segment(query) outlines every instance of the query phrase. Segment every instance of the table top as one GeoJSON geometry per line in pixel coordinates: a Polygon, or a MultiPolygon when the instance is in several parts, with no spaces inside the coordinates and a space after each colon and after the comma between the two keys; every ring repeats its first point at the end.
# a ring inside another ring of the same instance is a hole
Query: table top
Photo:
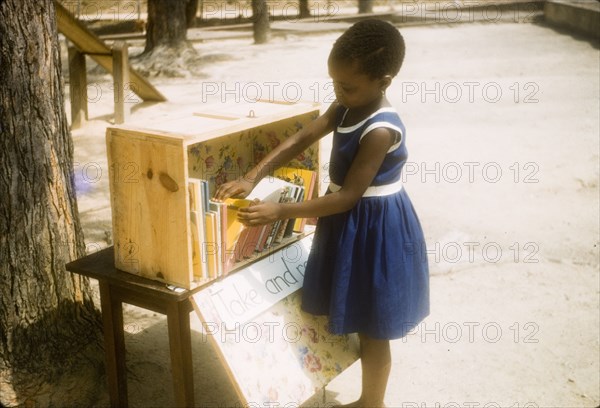
{"type": "Polygon", "coordinates": [[[109,247],[66,264],[66,269],[71,272],[92,278],[106,281],[111,284],[122,288],[157,297],[172,301],[182,301],[194,294],[198,290],[191,290],[175,291],[168,288],[166,283],[153,280],[120,270],[115,267],[114,254],[114,246],[109,247]]]}

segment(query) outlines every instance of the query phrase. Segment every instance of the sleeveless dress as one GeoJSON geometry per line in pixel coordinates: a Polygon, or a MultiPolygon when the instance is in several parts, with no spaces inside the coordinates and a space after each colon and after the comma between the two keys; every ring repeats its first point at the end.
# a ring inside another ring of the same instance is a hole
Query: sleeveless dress
{"type": "MultiPolygon", "coordinates": [[[[358,150],[362,136],[379,127],[391,128],[397,135],[396,143],[391,147],[370,187],[352,209],[346,212],[319,218],[305,271],[302,295],[302,309],[313,315],[329,315],[329,330],[335,334],[360,332],[378,339],[396,339],[404,336],[429,314],[429,273],[424,236],[418,217],[406,192],[401,183],[401,171],[407,159],[406,136],[404,125],[394,108],[383,107],[361,122],[349,127],[338,127],[334,133],[329,170],[330,184],[328,194],[340,188],[358,150]]],[[[338,124],[342,123],[348,110],[341,106],[337,112],[338,124]]]]}

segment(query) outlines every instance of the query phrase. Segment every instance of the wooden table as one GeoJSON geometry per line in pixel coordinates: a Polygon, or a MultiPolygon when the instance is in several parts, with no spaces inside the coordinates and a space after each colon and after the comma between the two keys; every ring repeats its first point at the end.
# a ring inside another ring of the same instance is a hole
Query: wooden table
{"type": "Polygon", "coordinates": [[[113,246],[82,258],[65,265],[68,271],[95,279],[99,281],[104,333],[106,365],[111,407],[127,407],[128,401],[124,333],[122,303],[127,303],[163,314],[167,317],[171,364],[176,406],[189,407],[194,405],[193,371],[189,314],[192,310],[190,298],[195,291],[188,290],[178,293],[167,288],[165,284],[115,269],[113,246]]]}

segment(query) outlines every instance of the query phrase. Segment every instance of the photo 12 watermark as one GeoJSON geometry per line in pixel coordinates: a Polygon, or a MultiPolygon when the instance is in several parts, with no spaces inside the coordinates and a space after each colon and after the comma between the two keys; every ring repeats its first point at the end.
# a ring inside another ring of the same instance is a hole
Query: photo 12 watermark
{"type": "Polygon", "coordinates": [[[432,403],[430,402],[414,402],[406,401],[401,403],[397,408],[540,408],[538,404],[534,402],[526,402],[522,403],[517,401],[513,402],[508,405],[506,403],[492,402],[482,402],[472,401],[458,402],[454,401],[442,402],[437,401],[432,403]]]}
{"type": "Polygon", "coordinates": [[[440,263],[449,264],[470,263],[468,264],[485,263],[497,264],[502,262],[523,263],[529,263],[536,264],[540,262],[538,255],[540,248],[539,244],[533,241],[519,242],[515,241],[508,245],[493,241],[486,240],[481,242],[475,241],[468,241],[456,242],[458,241],[428,243],[426,247],[421,248],[413,243],[407,243],[404,248],[406,255],[412,255],[417,251],[431,263],[440,264],[440,263]]]}
{"type": "MultiPolygon", "coordinates": [[[[275,21],[296,22],[301,14],[300,4],[298,1],[284,0],[266,0],[263,4],[266,9],[254,9],[251,1],[242,1],[230,0],[226,1],[218,0],[204,0],[202,3],[202,9],[199,17],[204,20],[248,20],[253,21],[259,13],[267,13],[270,21],[275,21]]],[[[327,21],[340,13],[340,2],[333,0],[311,0],[306,3],[308,14],[309,12],[308,21],[317,22],[327,21]]]]}
{"type": "Polygon", "coordinates": [[[498,103],[504,99],[511,102],[528,104],[539,102],[540,88],[539,84],[533,81],[504,83],[493,81],[482,82],[478,81],[418,81],[401,81],[401,97],[403,103],[413,102],[428,103],[447,103],[452,104],[461,103],[482,103],[493,104],[498,103]]]}
{"type": "Polygon", "coordinates": [[[482,22],[488,22],[511,21],[516,22],[529,21],[542,11],[541,7],[530,2],[524,2],[520,4],[514,4],[504,5],[493,2],[463,0],[459,1],[407,1],[399,2],[394,8],[399,17],[399,22],[403,23],[416,21],[428,23],[446,24],[481,21],[482,22]]]}
{"type": "Polygon", "coordinates": [[[448,343],[452,344],[460,342],[477,343],[477,342],[490,343],[497,343],[504,338],[515,343],[534,344],[539,343],[538,334],[540,330],[539,325],[535,322],[514,322],[507,326],[498,322],[492,321],[480,322],[476,321],[454,322],[456,321],[444,322],[433,322],[425,320],[416,325],[409,323],[405,324],[406,329],[410,329],[401,341],[405,343],[413,339],[425,343],[429,342],[440,343],[448,343]]]}
{"type": "MultiPolygon", "coordinates": [[[[421,81],[399,80],[399,91],[396,87],[388,89],[388,95],[394,95],[400,97],[402,103],[445,103],[449,104],[466,103],[477,103],[494,104],[502,102],[529,104],[539,103],[542,94],[540,85],[534,81],[519,82],[515,81],[508,83],[501,81],[421,81]]],[[[216,101],[222,103],[256,103],[260,101],[294,103],[301,101],[309,101],[328,104],[337,100],[332,81],[315,82],[302,84],[296,81],[266,81],[262,82],[252,81],[243,82],[239,81],[228,82],[224,81],[204,81],[200,86],[200,98],[202,102],[216,101]]]]}
{"type": "MultiPolygon", "coordinates": [[[[147,1],[137,0],[124,0],[94,1],[68,0],[62,0],[60,3],[66,10],[81,20],[86,21],[95,21],[99,20],[116,21],[138,21],[142,19],[142,5],[147,1]]],[[[62,18],[59,14],[57,18],[62,18]]]]}
{"type": "MultiPolygon", "coordinates": [[[[534,161],[502,163],[495,161],[486,161],[442,162],[438,161],[426,162],[407,161],[404,165],[401,176],[401,182],[440,183],[455,184],[461,182],[495,184],[504,180],[517,184],[535,184],[540,183],[540,165],[534,161]]],[[[206,162],[200,162],[197,172],[200,178],[209,180],[219,178],[226,180],[234,180],[244,176],[251,168],[250,164],[242,169],[234,163],[227,169],[213,166],[206,162]]],[[[98,183],[107,173],[99,162],[73,162],[73,174],[78,185],[83,183],[92,184],[98,183]]],[[[124,183],[139,183],[142,174],[139,164],[133,161],[113,162],[107,170],[112,173],[115,182],[124,183]]],[[[331,182],[329,174],[336,166],[336,162],[326,162],[320,166],[320,183],[327,184],[331,182]]],[[[274,169],[280,166],[274,162],[268,165],[274,169]]]]}

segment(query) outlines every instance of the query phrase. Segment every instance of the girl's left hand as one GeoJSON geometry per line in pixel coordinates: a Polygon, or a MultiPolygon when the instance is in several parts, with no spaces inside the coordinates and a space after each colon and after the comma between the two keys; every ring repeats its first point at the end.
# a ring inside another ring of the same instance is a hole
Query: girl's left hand
{"type": "Polygon", "coordinates": [[[281,217],[281,207],[278,203],[268,202],[261,202],[245,208],[241,208],[238,213],[238,217],[242,224],[249,226],[262,225],[271,223],[280,219],[281,217]]]}

